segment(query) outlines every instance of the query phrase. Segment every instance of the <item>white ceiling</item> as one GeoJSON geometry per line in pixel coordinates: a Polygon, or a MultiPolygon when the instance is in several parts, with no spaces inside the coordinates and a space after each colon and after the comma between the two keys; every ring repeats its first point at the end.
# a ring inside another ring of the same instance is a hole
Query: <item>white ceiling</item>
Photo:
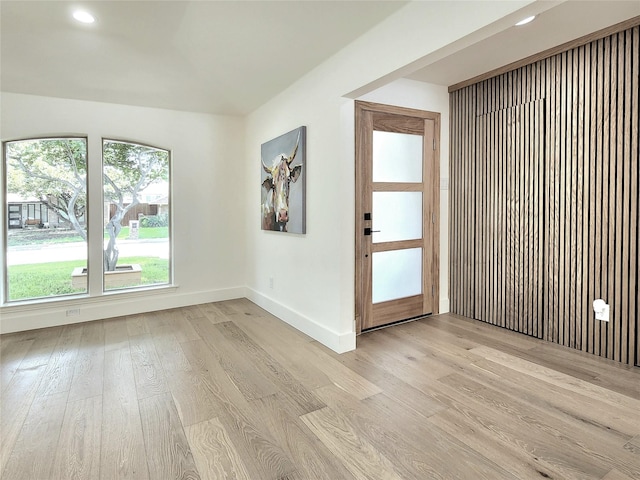
{"type": "Polygon", "coordinates": [[[590,0],[584,1],[571,0],[562,2],[538,2],[521,11],[540,11],[534,21],[519,28],[510,23],[502,30],[461,50],[448,54],[442,58],[437,51],[433,56],[436,60],[429,64],[428,58],[423,63],[429,65],[405,76],[411,79],[448,86],[467,80],[479,75],[584,36],[623,21],[640,15],[640,0],[626,0],[620,1],[608,0],[600,1],[590,0]]]}
{"type": "MultiPolygon", "coordinates": [[[[252,111],[406,3],[402,1],[110,1],[2,1],[0,5],[0,85],[3,91],[220,114],[242,115],[252,111]],[[97,18],[96,24],[82,25],[70,18],[73,7],[83,6],[97,18]]],[[[536,2],[521,11],[534,10],[542,12],[534,22],[524,27],[513,27],[511,20],[488,26],[486,31],[430,55],[388,78],[402,76],[435,84],[451,85],[640,14],[640,1],[572,1],[536,2]]]]}
{"type": "Polygon", "coordinates": [[[1,86],[4,91],[202,112],[229,114],[245,114],[256,108],[406,3],[399,1],[360,1],[9,1],[0,2],[1,86]],[[79,5],[97,17],[93,25],[83,25],[72,19],[71,14],[79,5]]]}

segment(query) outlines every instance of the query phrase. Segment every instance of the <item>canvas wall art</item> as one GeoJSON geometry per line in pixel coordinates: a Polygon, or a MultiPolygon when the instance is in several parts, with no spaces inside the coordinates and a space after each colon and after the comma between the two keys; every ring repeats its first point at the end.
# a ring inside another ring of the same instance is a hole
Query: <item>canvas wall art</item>
{"type": "Polygon", "coordinates": [[[302,126],[265,143],[261,147],[261,224],[263,230],[304,234],[306,229],[306,127],[302,126]]]}

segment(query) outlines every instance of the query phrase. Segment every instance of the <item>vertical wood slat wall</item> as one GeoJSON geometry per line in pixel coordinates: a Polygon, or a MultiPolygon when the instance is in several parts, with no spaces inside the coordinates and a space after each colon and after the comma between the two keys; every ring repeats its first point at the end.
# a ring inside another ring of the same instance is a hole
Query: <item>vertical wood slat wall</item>
{"type": "Polygon", "coordinates": [[[543,332],[540,313],[542,309],[543,228],[542,217],[544,138],[542,126],[544,119],[544,103],[539,100],[478,116],[476,122],[477,142],[475,172],[476,185],[475,204],[475,285],[490,288],[475,288],[474,305],[475,318],[540,338],[543,332]]]}
{"type": "Polygon", "coordinates": [[[640,363],[639,324],[640,320],[638,239],[639,235],[639,150],[638,139],[640,72],[640,28],[636,26],[450,93],[451,128],[450,207],[451,308],[453,312],[628,364],[640,363]],[[591,303],[598,298],[604,298],[611,307],[610,323],[596,322],[591,303]]]}

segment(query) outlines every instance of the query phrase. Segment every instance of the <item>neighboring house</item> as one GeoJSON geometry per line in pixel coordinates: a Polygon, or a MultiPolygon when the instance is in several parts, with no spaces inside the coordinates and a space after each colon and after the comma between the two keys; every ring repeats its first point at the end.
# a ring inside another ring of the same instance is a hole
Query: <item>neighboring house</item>
{"type": "Polygon", "coordinates": [[[22,197],[16,194],[9,193],[7,196],[8,209],[7,216],[9,229],[15,229],[29,227],[39,227],[60,226],[67,223],[56,211],[48,207],[46,203],[41,200],[34,197],[22,197]]]}
{"type": "MultiPolygon", "coordinates": [[[[70,226],[69,222],[61,216],[44,202],[36,197],[24,197],[14,193],[8,193],[7,201],[8,206],[7,215],[9,229],[16,229],[28,227],[63,227],[70,226]]],[[[169,208],[167,190],[167,182],[151,186],[140,193],[140,203],[130,210],[121,223],[126,226],[130,220],[138,220],[143,216],[155,215],[168,212],[169,208]]],[[[109,218],[115,214],[116,204],[109,204],[109,218]]],[[[84,224],[84,217],[79,217],[80,224],[84,224]]],[[[131,204],[129,200],[125,205],[131,204]]]]}
{"type": "Polygon", "coordinates": [[[168,214],[169,212],[169,199],[168,195],[164,195],[164,196],[159,198],[155,200],[155,205],[157,206],[157,210],[156,214],[168,214]]]}
{"type": "MultiPolygon", "coordinates": [[[[126,213],[122,221],[122,226],[127,226],[131,220],[138,220],[143,216],[149,216],[161,214],[169,212],[168,182],[159,182],[148,186],[138,194],[139,203],[126,213]]],[[[106,214],[104,219],[114,217],[117,207],[114,203],[108,205],[108,217],[106,214]]],[[[128,206],[131,202],[131,198],[125,198],[124,206],[128,206]]],[[[105,210],[107,207],[105,204],[105,210]]]]}
{"type": "MultiPolygon", "coordinates": [[[[131,220],[139,220],[144,216],[152,216],[168,212],[168,203],[166,195],[164,198],[164,203],[140,203],[131,208],[124,217],[122,221],[122,226],[127,226],[131,220]]],[[[115,204],[109,204],[109,219],[115,215],[117,207],[115,204]]],[[[125,207],[129,205],[129,203],[125,203],[125,207]]]]}

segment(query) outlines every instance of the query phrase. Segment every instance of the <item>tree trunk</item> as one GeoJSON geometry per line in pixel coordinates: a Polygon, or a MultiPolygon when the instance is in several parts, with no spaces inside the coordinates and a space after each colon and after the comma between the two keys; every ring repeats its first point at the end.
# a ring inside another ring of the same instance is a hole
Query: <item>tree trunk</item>
{"type": "Polygon", "coordinates": [[[104,251],[104,272],[115,271],[119,256],[119,251],[116,242],[118,236],[122,228],[121,223],[128,211],[139,203],[136,197],[130,204],[125,207],[122,201],[122,196],[120,196],[121,200],[116,206],[116,213],[107,224],[106,228],[109,235],[109,240],[104,251]]]}
{"type": "Polygon", "coordinates": [[[76,216],[75,211],[75,205],[78,198],[82,192],[77,190],[74,193],[69,203],[68,214],[68,218],[77,233],[79,233],[85,242],[87,241],[87,236],[86,231],[82,227],[79,222],[76,216]]]}
{"type": "Polygon", "coordinates": [[[119,256],[119,251],[116,243],[116,239],[122,227],[120,223],[122,216],[117,213],[107,224],[106,228],[109,235],[109,240],[104,251],[104,272],[115,271],[119,256]]]}

